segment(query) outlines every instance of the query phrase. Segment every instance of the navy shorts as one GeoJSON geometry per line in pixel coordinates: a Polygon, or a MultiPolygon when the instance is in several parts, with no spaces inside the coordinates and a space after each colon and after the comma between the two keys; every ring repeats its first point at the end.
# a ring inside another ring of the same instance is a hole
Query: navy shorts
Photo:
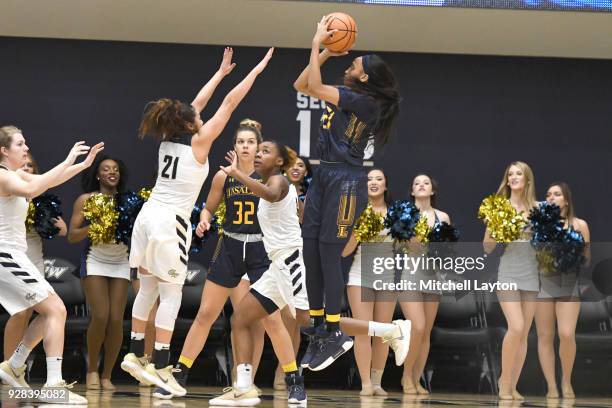
{"type": "Polygon", "coordinates": [[[215,257],[213,258],[207,279],[221,286],[228,288],[234,288],[238,286],[243,275],[247,274],[251,284],[255,283],[269,267],[270,263],[264,246],[263,241],[243,243],[245,242],[230,237],[224,234],[220,237],[215,257]]]}
{"type": "Polygon", "coordinates": [[[314,174],[312,182],[308,189],[305,202],[304,218],[302,228],[302,234],[303,238],[317,239],[321,242],[330,243],[346,243],[351,233],[354,222],[366,207],[368,202],[367,185],[367,172],[365,168],[357,166],[353,166],[343,163],[322,163],[314,174]]]}

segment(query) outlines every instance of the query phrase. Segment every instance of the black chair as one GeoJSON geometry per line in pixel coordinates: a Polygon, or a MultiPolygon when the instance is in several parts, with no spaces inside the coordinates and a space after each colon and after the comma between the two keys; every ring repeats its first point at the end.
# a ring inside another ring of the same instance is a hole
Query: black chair
{"type": "Polygon", "coordinates": [[[612,317],[608,308],[607,302],[604,300],[596,302],[582,302],[576,330],[576,337],[577,347],[580,351],[607,352],[612,355],[612,317]]]}
{"type": "Polygon", "coordinates": [[[74,273],[77,268],[73,264],[66,260],[58,258],[52,259],[45,259],[45,278],[51,285],[57,294],[63,301],[67,310],[67,316],[65,330],[64,355],[70,355],[79,358],[86,368],[86,335],[89,319],[86,315],[86,306],[85,299],[80,280],[74,273]]]}
{"type": "Polygon", "coordinates": [[[431,337],[431,349],[428,365],[434,375],[436,367],[442,367],[446,370],[460,362],[463,370],[466,364],[479,370],[479,381],[478,392],[482,391],[484,381],[492,393],[497,395],[497,365],[492,348],[492,333],[485,325],[481,300],[475,293],[468,293],[461,297],[442,297],[431,337]]]}

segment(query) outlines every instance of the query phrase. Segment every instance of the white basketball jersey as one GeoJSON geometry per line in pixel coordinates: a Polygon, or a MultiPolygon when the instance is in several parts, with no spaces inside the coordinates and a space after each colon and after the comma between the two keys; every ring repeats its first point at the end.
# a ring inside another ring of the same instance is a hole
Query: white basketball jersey
{"type": "Polygon", "coordinates": [[[16,249],[25,253],[27,249],[25,223],[29,205],[26,199],[22,197],[12,196],[7,197],[0,197],[0,248],[11,248],[16,249]]]}
{"type": "Polygon", "coordinates": [[[201,164],[195,159],[191,146],[192,135],[184,134],[171,141],[162,142],[159,149],[158,162],[159,169],[157,179],[149,200],[174,210],[189,218],[209,170],[209,163],[201,164]]]}
{"type": "Polygon", "coordinates": [[[262,232],[264,245],[271,259],[276,251],[289,248],[302,247],[301,227],[299,223],[297,202],[298,198],[296,190],[294,186],[290,184],[288,193],[282,200],[272,203],[260,198],[257,215],[262,232]]]}

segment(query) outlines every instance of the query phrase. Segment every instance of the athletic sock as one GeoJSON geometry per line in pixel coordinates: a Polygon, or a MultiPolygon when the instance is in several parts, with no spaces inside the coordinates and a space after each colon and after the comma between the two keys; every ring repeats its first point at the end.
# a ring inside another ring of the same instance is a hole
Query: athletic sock
{"type": "Polygon", "coordinates": [[[176,377],[177,381],[183,385],[186,383],[190,368],[193,366],[194,361],[182,355],[181,355],[178,362],[174,367],[180,371],[176,373],[176,377]]]}
{"type": "Polygon", "coordinates": [[[393,330],[396,326],[390,323],[382,323],[373,321],[369,321],[368,324],[368,335],[371,336],[377,337],[381,337],[390,330],[393,330]]]}
{"type": "Polygon", "coordinates": [[[324,311],[324,309],[320,309],[314,310],[311,309],[309,312],[311,323],[313,327],[317,327],[321,325],[325,322],[324,311]]]}
{"type": "Polygon", "coordinates": [[[169,364],[170,350],[169,352],[170,344],[155,342],[153,357],[153,362],[156,369],[161,369],[167,367],[169,364]]]}
{"type": "Polygon", "coordinates": [[[253,383],[252,376],[252,364],[239,364],[237,367],[237,375],[236,388],[242,390],[246,390],[250,389],[253,383]]]}
{"type": "Polygon", "coordinates": [[[290,363],[286,365],[282,365],[282,369],[285,374],[285,376],[289,376],[293,374],[298,375],[298,370],[296,361],[295,360],[290,363]]]}
{"type": "Polygon", "coordinates": [[[327,314],[326,317],[326,323],[327,331],[330,332],[334,332],[340,330],[339,321],[340,323],[340,314],[327,314]]]}
{"type": "Polygon", "coordinates": [[[23,342],[20,342],[18,346],[11,357],[10,356],[9,362],[12,368],[17,369],[24,365],[28,357],[31,352],[31,350],[27,348],[23,342]]]}
{"type": "Polygon", "coordinates": [[[143,333],[131,332],[130,352],[135,354],[138,357],[142,357],[144,354],[144,340],[145,334],[143,333]]]}
{"type": "Polygon", "coordinates": [[[63,380],[62,375],[62,357],[46,357],[47,375],[47,385],[52,386],[56,385],[63,380]]]}

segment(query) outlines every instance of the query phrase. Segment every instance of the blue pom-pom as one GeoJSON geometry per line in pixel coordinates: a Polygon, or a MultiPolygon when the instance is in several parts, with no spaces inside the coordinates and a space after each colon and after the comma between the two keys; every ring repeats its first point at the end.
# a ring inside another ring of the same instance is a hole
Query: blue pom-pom
{"type": "Polygon", "coordinates": [[[62,216],[61,206],[61,202],[59,198],[53,194],[45,193],[33,199],[32,202],[35,208],[34,223],[34,228],[39,235],[44,239],[51,239],[59,233],[60,229],[55,226],[55,220],[62,216]]]}
{"type": "Polygon", "coordinates": [[[428,237],[429,242],[457,242],[459,239],[459,231],[456,227],[445,222],[436,223],[432,229],[428,237]]]}
{"type": "Polygon", "coordinates": [[[555,244],[554,251],[555,266],[558,271],[565,272],[571,272],[585,261],[584,251],[586,243],[581,233],[570,227],[570,228],[564,230],[561,239],[560,243],[555,244]]]}
{"type": "Polygon", "coordinates": [[[563,222],[561,219],[561,209],[556,205],[545,201],[539,203],[537,208],[532,209],[530,212],[529,218],[532,234],[531,243],[536,249],[540,249],[548,243],[559,241],[564,229],[563,228],[563,222]]]}
{"type": "Polygon", "coordinates": [[[564,229],[564,222],[561,218],[561,209],[556,205],[545,201],[539,203],[537,208],[532,209],[529,216],[532,233],[531,243],[537,251],[546,251],[552,254],[553,258],[553,265],[556,271],[565,272],[569,271],[580,265],[584,260],[584,251],[585,243],[582,234],[572,228],[564,229]]]}
{"type": "Polygon", "coordinates": [[[385,227],[389,229],[389,234],[395,239],[403,241],[406,241],[415,236],[415,228],[418,222],[420,213],[417,207],[409,201],[405,200],[397,200],[388,208],[384,223],[385,227]]]}
{"type": "Polygon", "coordinates": [[[202,237],[197,236],[196,229],[200,221],[200,215],[202,210],[204,206],[200,206],[195,204],[191,214],[190,220],[191,224],[192,232],[192,238],[189,253],[196,254],[200,252],[203,246],[205,240],[206,234],[202,237]]]}
{"type": "Polygon", "coordinates": [[[131,238],[134,225],[136,218],[142,207],[145,201],[136,193],[131,191],[120,193],[118,193],[115,198],[115,205],[119,215],[117,223],[115,238],[117,243],[123,243],[129,247],[131,244],[131,238]]]}

